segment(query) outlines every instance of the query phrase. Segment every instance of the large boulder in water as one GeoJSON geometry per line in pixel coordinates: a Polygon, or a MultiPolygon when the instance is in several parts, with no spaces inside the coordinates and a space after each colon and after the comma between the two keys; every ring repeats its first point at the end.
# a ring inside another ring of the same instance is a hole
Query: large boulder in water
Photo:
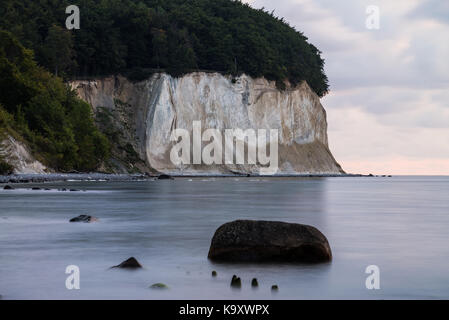
{"type": "Polygon", "coordinates": [[[332,257],[331,249],[326,238],[319,230],[314,227],[306,225],[282,222],[268,221],[237,220],[220,226],[216,231],[213,237],[208,255],[209,259],[216,261],[231,262],[317,262],[323,262],[330,261],[332,257]]]}

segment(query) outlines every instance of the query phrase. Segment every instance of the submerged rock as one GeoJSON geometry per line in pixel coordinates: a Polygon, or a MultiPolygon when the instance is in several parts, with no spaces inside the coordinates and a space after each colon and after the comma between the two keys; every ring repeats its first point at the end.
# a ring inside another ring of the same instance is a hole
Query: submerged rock
{"type": "Polygon", "coordinates": [[[208,258],[215,261],[232,262],[268,262],[272,261],[281,262],[326,262],[332,259],[331,249],[325,236],[317,229],[311,226],[299,224],[281,222],[267,221],[237,220],[220,226],[216,231],[211,242],[208,258]]]}
{"type": "Polygon", "coordinates": [[[81,215],[77,217],[75,217],[69,220],[71,222],[80,222],[89,223],[93,222],[98,221],[98,219],[92,216],[88,215],[81,215]]]}
{"type": "Polygon", "coordinates": [[[235,275],[232,276],[234,277],[232,277],[230,286],[234,288],[241,288],[241,279],[235,275]]]}
{"type": "Polygon", "coordinates": [[[6,190],[13,190],[14,188],[8,185],[6,185],[6,187],[5,185],[3,189],[6,190]]]}
{"type": "Polygon", "coordinates": [[[278,285],[274,285],[271,287],[271,291],[278,291],[279,290],[278,285]]]}
{"type": "Polygon", "coordinates": [[[253,278],[251,282],[251,286],[254,287],[258,287],[258,282],[257,278],[253,278]]]}
{"type": "Polygon", "coordinates": [[[152,285],[149,287],[152,289],[168,289],[168,286],[162,283],[156,283],[152,285]]]}
{"type": "Polygon", "coordinates": [[[131,257],[129,258],[118,265],[111,267],[112,268],[126,268],[131,269],[142,268],[142,265],[133,257],[131,257]]]}
{"type": "Polygon", "coordinates": [[[217,272],[215,271],[216,270],[212,271],[212,277],[216,277],[217,276],[217,272]]]}

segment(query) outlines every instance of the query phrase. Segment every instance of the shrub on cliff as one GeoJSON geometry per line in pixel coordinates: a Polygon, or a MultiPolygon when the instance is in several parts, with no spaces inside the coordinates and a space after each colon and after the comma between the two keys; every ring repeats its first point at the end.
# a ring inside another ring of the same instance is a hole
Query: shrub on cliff
{"type": "Polygon", "coordinates": [[[0,157],[0,175],[7,175],[12,174],[14,169],[10,164],[6,162],[0,157]]]}
{"type": "Polygon", "coordinates": [[[12,128],[25,139],[40,160],[49,166],[61,171],[75,170],[82,171],[95,170],[108,155],[108,144],[106,138],[99,132],[95,126],[89,105],[76,97],[75,93],[60,79],[37,65],[33,58],[33,51],[24,48],[9,32],[0,31],[0,106],[3,119],[0,123],[4,132],[6,126],[12,128]]]}
{"type": "Polygon", "coordinates": [[[324,96],[328,91],[328,81],[323,69],[324,62],[318,49],[307,41],[306,37],[283,20],[262,9],[257,10],[239,1],[225,0],[102,0],[81,0],[77,2],[81,13],[81,29],[68,32],[61,29],[65,26],[65,8],[73,2],[67,0],[55,1],[16,0],[1,0],[0,5],[0,27],[14,33],[26,47],[32,48],[36,53],[37,61],[51,71],[65,72],[72,76],[105,75],[134,70],[132,74],[139,75],[138,69],[162,69],[176,76],[197,69],[213,70],[229,74],[245,73],[255,77],[262,76],[275,81],[282,87],[284,79],[296,84],[305,79],[317,95],[324,96]]]}

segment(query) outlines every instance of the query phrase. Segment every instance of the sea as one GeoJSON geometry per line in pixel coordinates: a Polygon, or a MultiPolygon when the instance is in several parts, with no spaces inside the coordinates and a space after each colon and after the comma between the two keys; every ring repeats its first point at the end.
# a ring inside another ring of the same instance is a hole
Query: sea
{"type": "Polygon", "coordinates": [[[335,177],[186,177],[169,180],[142,179],[127,180],[77,179],[64,181],[13,183],[14,190],[4,190],[0,183],[0,294],[3,299],[449,299],[449,176],[335,177]],[[213,263],[207,257],[212,237],[219,225],[239,219],[267,220],[306,224],[318,228],[328,239],[334,256],[331,262],[319,264],[277,263],[213,263]],[[144,268],[138,270],[110,269],[130,257],[135,257],[144,268]],[[82,214],[94,216],[99,220],[92,223],[69,223],[70,219],[82,214]],[[233,275],[239,276],[243,282],[240,289],[231,288],[230,282],[233,275]],[[166,289],[150,288],[155,283],[165,283],[166,289]],[[79,279],[79,287],[73,287],[73,271],[79,279]],[[256,277],[260,286],[252,288],[250,282],[256,277]],[[272,285],[277,285],[279,290],[271,291],[272,285]],[[211,275],[212,271],[218,272],[216,278],[211,275]]]}

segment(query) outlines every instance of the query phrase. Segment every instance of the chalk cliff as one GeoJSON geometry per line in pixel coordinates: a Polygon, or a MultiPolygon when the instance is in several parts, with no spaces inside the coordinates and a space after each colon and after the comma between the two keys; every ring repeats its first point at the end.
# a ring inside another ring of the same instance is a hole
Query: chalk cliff
{"type": "Polygon", "coordinates": [[[176,142],[169,139],[175,128],[187,129],[192,132],[193,121],[200,121],[202,130],[216,128],[221,130],[239,128],[243,130],[250,129],[277,129],[279,138],[278,161],[278,174],[338,174],[344,172],[330,152],[328,147],[326,113],[318,97],[305,82],[295,87],[287,86],[287,90],[279,91],[274,83],[262,78],[254,79],[245,75],[235,78],[217,73],[195,72],[178,78],[162,73],[153,74],[149,80],[133,83],[120,76],[94,80],[74,81],[70,85],[76,89],[80,97],[92,105],[98,125],[110,138],[115,145],[113,152],[114,159],[112,163],[115,171],[147,171],[154,170],[170,174],[201,174],[260,173],[260,165],[248,164],[222,164],[218,165],[194,164],[186,164],[174,165],[170,159],[170,151],[176,142]]]}
{"type": "Polygon", "coordinates": [[[20,141],[9,135],[5,136],[0,142],[0,156],[8,163],[14,167],[14,174],[31,174],[38,173],[40,174],[50,172],[43,164],[35,159],[31,152],[26,144],[20,141]]]}

